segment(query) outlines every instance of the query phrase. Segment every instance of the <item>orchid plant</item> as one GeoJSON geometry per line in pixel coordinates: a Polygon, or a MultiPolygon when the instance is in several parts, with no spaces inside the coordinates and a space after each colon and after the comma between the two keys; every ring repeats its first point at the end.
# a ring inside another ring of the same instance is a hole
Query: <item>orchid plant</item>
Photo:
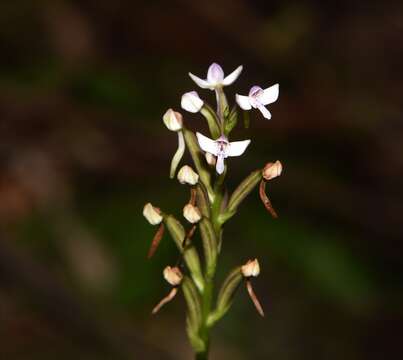
{"type": "Polygon", "coordinates": [[[208,359],[211,329],[229,310],[238,287],[244,282],[248,293],[258,313],[264,317],[264,312],[252,287],[252,278],[259,276],[260,267],[257,259],[249,260],[244,264],[231,270],[215,296],[215,276],[219,254],[222,248],[224,226],[237,212],[241,203],[259,183],[259,194],[264,206],[274,218],[278,218],[266,193],[266,182],[278,177],[282,171],[282,166],[279,161],[267,163],[264,167],[250,173],[230,195],[225,185],[225,179],[229,169],[224,159],[243,155],[250,144],[251,140],[229,141],[230,134],[237,124],[238,118],[238,106],[244,110],[258,109],[267,120],[272,116],[265,106],[276,101],[279,93],[279,84],[263,89],[258,86],[252,86],[248,96],[236,95],[236,105],[230,110],[224,91],[224,87],[232,84],[239,76],[242,71],[241,65],[226,77],[220,65],[213,63],[208,70],[206,80],[189,73],[190,78],[201,88],[215,91],[218,109],[215,111],[193,91],[185,93],[181,100],[181,107],[188,112],[201,114],[207,122],[210,134],[206,136],[198,132],[194,133],[186,127],[182,115],[170,108],[163,116],[163,121],[168,130],[178,133],[178,148],[171,161],[170,178],[177,177],[179,183],[188,186],[190,190],[190,199],[183,209],[183,217],[189,225],[184,225],[173,216],[148,203],[144,206],[143,214],[151,225],[159,226],[151,244],[148,255],[150,259],[157,249],[166,227],[179,251],[179,259],[174,266],[167,266],[163,272],[164,279],[171,285],[171,291],[151,310],[154,315],[162,306],[174,299],[180,288],[187,304],[187,333],[196,359],[208,359]],[[177,169],[186,149],[190,152],[196,171],[190,165],[184,165],[177,173],[177,169]],[[197,229],[200,233],[203,253],[198,252],[194,235],[197,229]]]}

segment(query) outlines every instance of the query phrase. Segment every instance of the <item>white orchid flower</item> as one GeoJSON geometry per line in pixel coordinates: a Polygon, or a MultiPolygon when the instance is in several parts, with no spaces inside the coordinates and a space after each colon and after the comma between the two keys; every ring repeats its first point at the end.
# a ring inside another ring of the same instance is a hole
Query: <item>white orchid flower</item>
{"type": "Polygon", "coordinates": [[[221,87],[231,85],[239,76],[242,71],[243,67],[242,65],[237,67],[232,73],[225,77],[224,72],[221,66],[216,63],[210,64],[207,74],[207,79],[202,79],[198,77],[191,73],[188,74],[194,82],[200,87],[206,89],[214,90],[221,87]]]}
{"type": "Polygon", "coordinates": [[[248,96],[245,96],[236,94],[236,100],[239,106],[244,110],[249,110],[252,108],[257,108],[262,114],[266,119],[271,119],[271,114],[265,106],[274,102],[278,99],[279,93],[279,84],[276,84],[268,88],[264,89],[258,86],[254,86],[251,88],[248,96]]]}
{"type": "Polygon", "coordinates": [[[250,143],[250,140],[238,141],[233,142],[229,142],[227,138],[223,135],[216,140],[213,140],[197,132],[196,134],[200,148],[204,151],[213,155],[217,157],[216,168],[217,173],[221,175],[224,171],[224,158],[230,157],[239,156],[243,154],[250,143]]]}

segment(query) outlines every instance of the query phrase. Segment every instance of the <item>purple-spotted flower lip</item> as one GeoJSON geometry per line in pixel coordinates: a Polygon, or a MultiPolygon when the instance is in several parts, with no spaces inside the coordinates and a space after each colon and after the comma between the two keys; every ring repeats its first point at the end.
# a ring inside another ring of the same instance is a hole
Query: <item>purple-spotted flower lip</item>
{"type": "Polygon", "coordinates": [[[242,65],[238,66],[233,72],[226,76],[224,75],[224,71],[220,65],[216,63],[212,63],[209,68],[207,74],[207,79],[202,79],[189,72],[189,75],[194,82],[200,87],[206,89],[214,90],[221,87],[231,85],[239,76],[242,71],[243,67],[242,65]]]}
{"type": "Polygon", "coordinates": [[[218,174],[222,174],[225,168],[224,161],[225,158],[230,157],[239,156],[243,154],[250,143],[250,140],[230,142],[228,140],[223,134],[217,140],[213,140],[197,132],[196,134],[200,148],[204,151],[213,155],[217,157],[216,170],[218,174]]]}
{"type": "Polygon", "coordinates": [[[260,86],[254,85],[250,90],[248,96],[236,94],[236,100],[241,109],[246,110],[250,110],[253,108],[257,108],[263,115],[267,119],[271,119],[271,114],[265,106],[270,104],[274,102],[278,99],[279,93],[279,84],[276,84],[263,90],[260,86]]]}

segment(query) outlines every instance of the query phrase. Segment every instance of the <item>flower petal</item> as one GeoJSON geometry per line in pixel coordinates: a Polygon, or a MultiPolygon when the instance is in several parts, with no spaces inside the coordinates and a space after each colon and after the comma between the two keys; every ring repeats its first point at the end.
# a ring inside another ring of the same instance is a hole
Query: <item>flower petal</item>
{"type": "Polygon", "coordinates": [[[274,102],[278,99],[279,93],[279,84],[276,84],[272,86],[263,90],[263,94],[259,96],[259,100],[263,105],[267,105],[274,102]]]}
{"type": "Polygon", "coordinates": [[[217,157],[218,151],[217,145],[215,141],[205,136],[198,132],[196,134],[200,148],[204,151],[212,154],[217,157]]]}
{"type": "Polygon", "coordinates": [[[222,174],[224,171],[225,166],[224,162],[224,158],[223,156],[219,156],[217,157],[216,170],[218,174],[222,174]]]}
{"type": "Polygon", "coordinates": [[[248,96],[244,96],[236,94],[236,101],[240,108],[244,110],[249,110],[251,109],[251,105],[248,96]]]}
{"type": "Polygon", "coordinates": [[[242,71],[243,67],[242,65],[241,65],[230,74],[223,79],[222,83],[225,86],[231,85],[239,76],[242,71]]]}
{"type": "Polygon", "coordinates": [[[265,118],[269,120],[271,119],[271,114],[269,110],[267,110],[267,108],[265,106],[258,104],[257,107],[265,118]]]}
{"type": "Polygon", "coordinates": [[[208,70],[207,77],[207,81],[212,84],[215,84],[220,83],[223,81],[224,77],[224,73],[222,68],[219,64],[215,63],[211,64],[208,70]]]}
{"type": "Polygon", "coordinates": [[[250,144],[251,140],[243,140],[245,141],[240,141],[230,142],[226,152],[227,154],[227,156],[239,156],[243,154],[248,146],[250,144]]]}
{"type": "Polygon", "coordinates": [[[212,88],[209,82],[200,78],[189,72],[190,73],[188,73],[191,79],[200,87],[204,89],[212,88]]]}

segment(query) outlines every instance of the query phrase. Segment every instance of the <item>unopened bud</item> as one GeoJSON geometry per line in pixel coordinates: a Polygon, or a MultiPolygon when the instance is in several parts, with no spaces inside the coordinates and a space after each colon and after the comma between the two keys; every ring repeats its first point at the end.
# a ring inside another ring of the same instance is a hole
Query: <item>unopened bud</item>
{"type": "Polygon", "coordinates": [[[189,222],[193,224],[199,222],[202,216],[200,210],[195,206],[189,203],[183,208],[183,215],[186,219],[189,222]]]}
{"type": "Polygon", "coordinates": [[[241,268],[242,275],[247,278],[252,277],[256,277],[258,276],[260,272],[260,268],[259,263],[257,259],[253,259],[255,260],[248,260],[248,262],[244,265],[241,268]]]}
{"type": "Polygon", "coordinates": [[[197,92],[196,91],[192,91],[186,93],[182,95],[181,103],[181,107],[185,110],[192,113],[196,113],[200,111],[204,104],[203,100],[201,100],[197,92]]]}
{"type": "Polygon", "coordinates": [[[206,162],[211,166],[215,166],[216,164],[216,157],[212,154],[208,152],[205,153],[206,162]]]}
{"type": "Polygon", "coordinates": [[[173,111],[172,109],[168,109],[164,115],[163,116],[163,121],[167,128],[171,131],[178,131],[182,129],[183,124],[183,120],[182,115],[178,112],[173,111]]]}
{"type": "Polygon", "coordinates": [[[181,282],[183,278],[183,274],[182,273],[178,267],[174,267],[168,266],[163,270],[163,275],[165,279],[170,285],[174,286],[178,286],[181,282]]]}
{"type": "Polygon", "coordinates": [[[277,160],[275,163],[267,163],[263,170],[263,175],[264,179],[268,181],[281,175],[282,171],[282,166],[281,162],[277,160]]]}
{"type": "Polygon", "coordinates": [[[151,203],[147,203],[144,207],[143,210],[143,214],[144,216],[151,225],[157,225],[161,223],[163,219],[158,208],[154,207],[153,207],[151,203]]]}
{"type": "Polygon", "coordinates": [[[186,165],[185,164],[179,171],[177,176],[178,180],[181,184],[186,184],[193,185],[197,184],[199,177],[199,176],[190,166],[186,165]]]}

